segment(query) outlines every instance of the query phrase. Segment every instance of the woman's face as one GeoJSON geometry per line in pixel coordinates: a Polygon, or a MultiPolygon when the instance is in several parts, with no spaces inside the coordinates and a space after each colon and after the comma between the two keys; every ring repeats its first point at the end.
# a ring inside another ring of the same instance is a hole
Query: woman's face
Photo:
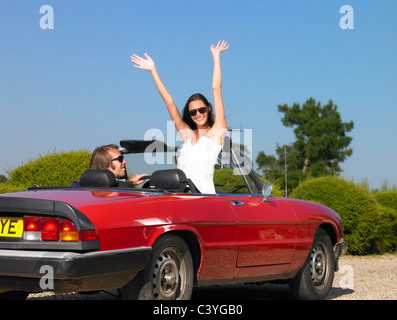
{"type": "Polygon", "coordinates": [[[194,100],[189,103],[189,114],[192,119],[196,124],[198,128],[203,127],[208,125],[208,112],[210,111],[209,107],[206,106],[203,101],[199,100],[194,100]]]}

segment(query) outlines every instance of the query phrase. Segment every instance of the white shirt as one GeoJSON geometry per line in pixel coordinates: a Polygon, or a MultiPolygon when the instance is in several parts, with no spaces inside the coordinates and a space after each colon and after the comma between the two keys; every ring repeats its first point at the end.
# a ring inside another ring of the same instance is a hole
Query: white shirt
{"type": "Polygon", "coordinates": [[[213,179],[214,171],[214,167],[217,162],[218,155],[222,148],[222,146],[217,144],[211,139],[207,137],[201,137],[196,144],[192,146],[190,137],[179,149],[180,155],[177,162],[178,168],[182,170],[186,174],[187,178],[191,179],[199,191],[202,193],[216,194],[213,179]]]}

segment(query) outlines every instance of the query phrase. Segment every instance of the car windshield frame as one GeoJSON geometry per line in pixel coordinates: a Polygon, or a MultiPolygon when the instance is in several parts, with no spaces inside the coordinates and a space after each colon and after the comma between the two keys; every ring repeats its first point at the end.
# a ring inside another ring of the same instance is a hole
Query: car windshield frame
{"type": "MultiPolygon", "coordinates": [[[[121,150],[127,162],[126,167],[128,178],[130,178],[136,174],[146,173],[150,176],[154,171],[177,168],[178,151],[179,147],[171,147],[158,140],[146,141],[132,140],[128,140],[128,143],[121,141],[119,145],[124,146],[121,150]],[[124,148],[128,144],[131,148],[124,148]]],[[[232,171],[234,176],[240,176],[242,178],[238,184],[222,189],[225,186],[215,184],[216,194],[221,195],[233,194],[242,195],[253,195],[261,194],[263,183],[253,169],[249,158],[245,156],[242,150],[242,145],[233,145],[230,138],[228,136],[219,155],[217,163],[215,167],[214,177],[217,175],[216,171],[224,169],[229,170],[228,174],[232,171]]],[[[134,189],[144,190],[140,186],[134,189]]],[[[240,180],[236,177],[235,180],[240,180]]]]}

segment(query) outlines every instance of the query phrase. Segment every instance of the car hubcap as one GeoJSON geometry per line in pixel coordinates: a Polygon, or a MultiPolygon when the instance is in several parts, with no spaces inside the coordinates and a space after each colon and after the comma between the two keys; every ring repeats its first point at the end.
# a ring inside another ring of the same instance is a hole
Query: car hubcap
{"type": "Polygon", "coordinates": [[[311,255],[311,262],[310,266],[312,282],[313,282],[314,286],[318,288],[322,286],[326,283],[327,273],[327,258],[322,247],[323,246],[317,245],[313,247],[311,255]]]}
{"type": "Polygon", "coordinates": [[[165,249],[159,256],[155,264],[153,272],[153,291],[155,299],[164,300],[168,300],[177,299],[180,295],[181,291],[184,287],[184,281],[183,262],[182,257],[178,251],[171,249],[165,249]]]}

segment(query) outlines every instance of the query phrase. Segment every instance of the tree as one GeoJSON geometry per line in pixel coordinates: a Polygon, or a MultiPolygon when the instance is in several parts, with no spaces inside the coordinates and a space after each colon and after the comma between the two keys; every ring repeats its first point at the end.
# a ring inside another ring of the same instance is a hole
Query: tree
{"type": "Polygon", "coordinates": [[[291,108],[286,104],[278,106],[278,111],[283,113],[284,115],[281,121],[285,126],[294,128],[294,132],[296,139],[292,144],[281,146],[277,144],[276,151],[276,156],[270,155],[266,155],[263,151],[259,151],[256,161],[260,170],[262,170],[264,175],[271,180],[278,180],[281,185],[285,188],[284,181],[284,175],[285,159],[286,157],[288,168],[288,188],[292,189],[297,186],[299,182],[310,176],[318,177],[324,175],[338,175],[342,170],[339,164],[352,154],[352,149],[348,147],[352,139],[345,134],[353,129],[353,120],[345,124],[342,120],[336,106],[331,99],[327,104],[323,106],[312,97],[302,104],[294,103],[291,108]]]}

